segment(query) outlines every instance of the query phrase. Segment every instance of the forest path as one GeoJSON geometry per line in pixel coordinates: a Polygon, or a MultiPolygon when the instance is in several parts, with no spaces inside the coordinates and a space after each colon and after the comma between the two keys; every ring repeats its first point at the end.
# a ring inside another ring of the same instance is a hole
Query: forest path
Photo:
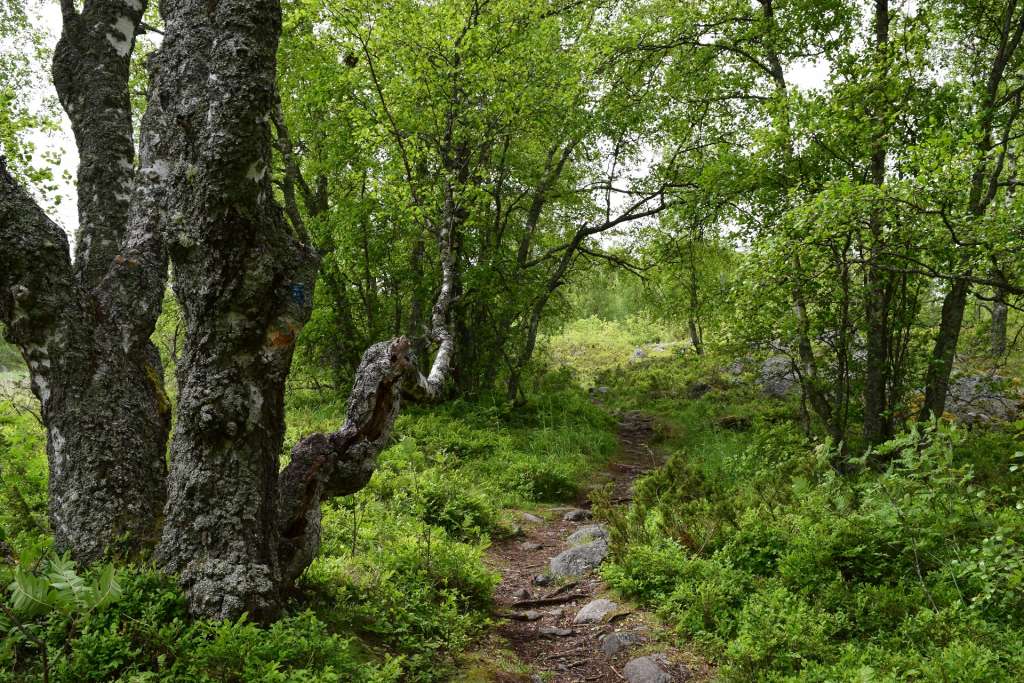
{"type": "MultiPolygon", "coordinates": [[[[486,650],[476,655],[491,659],[487,664],[457,677],[456,681],[494,681],[502,683],[666,683],[673,681],[699,681],[709,679],[709,668],[669,646],[671,635],[658,625],[654,617],[609,594],[608,589],[593,569],[575,576],[553,577],[548,573],[552,558],[575,547],[583,557],[607,548],[606,532],[590,520],[591,497],[583,492],[578,508],[548,507],[533,515],[522,513],[522,535],[496,542],[487,552],[487,563],[503,577],[494,594],[496,615],[505,619],[494,628],[486,650]],[[600,617],[589,623],[577,623],[584,608],[600,617]],[[583,542],[572,543],[570,536],[582,530],[583,542]],[[530,673],[511,673],[502,667],[515,670],[529,669],[530,673]]],[[[629,505],[634,479],[662,464],[663,458],[650,446],[654,433],[654,419],[638,410],[621,414],[618,428],[619,452],[588,490],[611,486],[610,502],[615,505],[629,505]]]]}

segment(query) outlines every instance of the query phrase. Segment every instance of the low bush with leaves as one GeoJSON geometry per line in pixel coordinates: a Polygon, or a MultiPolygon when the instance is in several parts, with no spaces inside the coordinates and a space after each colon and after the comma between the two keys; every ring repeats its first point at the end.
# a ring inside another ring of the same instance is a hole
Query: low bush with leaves
{"type": "MultiPolygon", "coordinates": [[[[605,567],[604,576],[617,590],[654,609],[675,627],[682,641],[695,642],[719,665],[718,676],[724,681],[1018,681],[1024,668],[1024,443],[1014,425],[968,431],[945,424],[909,425],[904,433],[850,463],[850,472],[837,473],[835,446],[803,435],[794,407],[781,402],[753,411],[747,387],[717,387],[697,401],[655,397],[646,403],[668,423],[668,464],[639,481],[629,510],[602,509],[611,526],[613,562],[605,567]],[[751,410],[751,428],[740,435],[719,426],[719,416],[751,410]]],[[[684,386],[692,372],[707,372],[710,361],[699,361],[681,373],[679,360],[635,370],[626,385],[612,386],[624,403],[651,389],[651,377],[660,377],[664,386],[684,386]]]]}

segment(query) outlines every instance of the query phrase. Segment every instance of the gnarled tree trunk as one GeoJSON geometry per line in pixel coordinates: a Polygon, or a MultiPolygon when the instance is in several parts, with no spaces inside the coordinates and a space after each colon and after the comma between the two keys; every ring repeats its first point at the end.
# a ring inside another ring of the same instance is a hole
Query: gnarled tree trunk
{"type": "Polygon", "coordinates": [[[186,336],[178,367],[178,418],[172,443],[166,519],[156,557],[166,570],[179,573],[194,614],[229,619],[245,611],[261,619],[277,610],[281,576],[278,564],[277,493],[278,459],[284,431],[284,387],[297,335],[310,314],[317,259],[312,249],[294,240],[271,191],[271,122],[275,106],[276,51],[281,19],[279,4],[273,0],[180,0],[161,3],[166,27],[164,42],[150,63],[152,85],[144,129],[141,169],[160,178],[168,224],[163,232],[175,274],[173,288],[181,307],[186,336]]]}
{"type": "Polygon", "coordinates": [[[93,0],[78,14],[71,2],[62,2],[64,29],[54,55],[53,74],[59,98],[70,118],[79,148],[80,221],[75,262],[71,262],[67,238],[0,164],[0,318],[6,325],[8,339],[19,347],[29,367],[32,389],[39,400],[48,438],[50,518],[58,551],[70,550],[79,561],[94,561],[110,550],[132,554],[151,546],[156,539],[164,495],[165,451],[171,409],[163,390],[160,360],[148,338],[159,313],[165,274],[159,247],[139,232],[142,224],[129,222],[129,198],[133,191],[133,149],[130,106],[127,92],[129,58],[145,3],[93,0]]]}
{"type": "Polygon", "coordinates": [[[194,615],[232,619],[244,611],[263,619],[277,612],[280,593],[310,563],[319,543],[320,498],[357,491],[367,482],[399,408],[399,388],[436,398],[449,374],[453,348],[449,310],[454,293],[453,222],[447,220],[438,231],[444,281],[430,322],[438,351],[428,378],[416,372],[404,337],[372,346],[363,357],[344,426],[335,435],[313,435],[296,446],[291,464],[279,478],[278,459],[284,428],[284,389],[296,338],[310,313],[318,257],[306,243],[298,211],[292,211],[293,231],[274,200],[270,181],[272,120],[276,109],[275,58],[282,16],[277,0],[166,0],[160,5],[167,26],[163,45],[150,61],[150,101],[143,121],[138,172],[134,172],[127,80],[129,55],[144,3],[91,0],[80,15],[69,0],[62,3],[66,29],[55,58],[55,81],[74,126],[82,158],[79,182],[82,227],[74,264],[66,238],[0,164],[0,320],[27,360],[49,435],[51,516],[59,548],[71,548],[79,560],[96,560],[121,536],[134,551],[149,548],[162,532],[156,555],[163,569],[179,573],[194,615]],[[164,475],[169,412],[158,358],[149,340],[164,295],[168,257],[174,266],[174,292],[181,306],[186,338],[177,369],[179,399],[169,478],[164,475]]]}
{"type": "Polygon", "coordinates": [[[404,392],[431,400],[439,399],[450,375],[454,346],[451,315],[455,286],[455,267],[452,243],[454,237],[452,221],[446,221],[438,235],[442,272],[442,285],[432,310],[431,335],[438,348],[427,377],[420,375],[409,338],[405,336],[372,345],[364,354],[356,374],[347,407],[346,420],[339,430],[329,435],[315,434],[300,441],[292,450],[290,463],[280,475],[280,563],[284,585],[292,584],[314,559],[320,544],[321,501],[356,492],[367,484],[376,466],[376,457],[387,444],[404,392]]]}

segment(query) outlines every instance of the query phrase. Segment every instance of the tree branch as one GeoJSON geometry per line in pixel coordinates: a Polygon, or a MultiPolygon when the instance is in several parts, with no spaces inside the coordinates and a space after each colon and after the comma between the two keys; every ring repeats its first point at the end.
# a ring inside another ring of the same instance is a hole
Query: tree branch
{"type": "Polygon", "coordinates": [[[42,210],[8,172],[5,159],[0,155],[0,319],[5,325],[7,340],[19,346],[31,372],[34,391],[41,401],[45,415],[49,395],[49,375],[51,366],[48,344],[75,295],[69,247],[66,235],[42,210]]]}

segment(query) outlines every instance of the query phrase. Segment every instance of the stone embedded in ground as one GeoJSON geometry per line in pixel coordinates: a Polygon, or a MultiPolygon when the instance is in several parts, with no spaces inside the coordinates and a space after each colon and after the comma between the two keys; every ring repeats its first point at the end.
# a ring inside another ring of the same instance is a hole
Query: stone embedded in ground
{"type": "Polygon", "coordinates": [[[589,520],[591,517],[591,511],[580,509],[574,509],[564,514],[563,521],[572,522],[577,522],[589,520]]]}
{"type": "Polygon", "coordinates": [[[542,523],[543,519],[540,517],[531,513],[526,512],[522,512],[520,516],[523,521],[530,523],[542,523]]]}
{"type": "Polygon", "coordinates": [[[531,598],[531,594],[528,589],[522,588],[512,594],[512,597],[518,601],[521,600],[527,600],[531,598]]]}
{"type": "Polygon", "coordinates": [[[650,655],[636,658],[627,663],[622,672],[629,683],[672,683],[672,676],[663,669],[662,661],[666,658],[656,655],[650,655]]]}
{"type": "Polygon", "coordinates": [[[522,542],[519,546],[520,549],[526,551],[532,551],[541,549],[544,546],[540,543],[527,541],[528,542],[522,542]]]}
{"type": "Polygon", "coordinates": [[[552,618],[557,619],[562,617],[564,613],[564,609],[560,607],[550,610],[547,614],[552,618]]]}
{"type": "Polygon", "coordinates": [[[524,620],[529,621],[536,621],[540,619],[544,616],[543,612],[536,610],[528,610],[522,614],[524,620]]]}
{"type": "Polygon", "coordinates": [[[551,574],[558,577],[578,576],[593,570],[597,568],[608,554],[608,545],[606,540],[598,539],[589,543],[568,549],[550,560],[549,569],[551,574]]]}
{"type": "Polygon", "coordinates": [[[569,636],[573,634],[573,630],[564,628],[547,626],[542,626],[537,629],[538,635],[549,638],[569,636]]]}
{"type": "Polygon", "coordinates": [[[602,637],[600,641],[602,650],[606,656],[612,657],[632,646],[643,641],[642,634],[635,632],[624,631],[610,633],[602,637]]]}
{"type": "Polygon", "coordinates": [[[580,609],[573,621],[574,624],[590,624],[599,623],[605,619],[611,613],[618,609],[618,604],[612,601],[601,598],[592,601],[580,609]]]}
{"type": "Polygon", "coordinates": [[[545,586],[549,585],[554,581],[553,577],[545,574],[538,574],[533,577],[531,581],[534,585],[541,586],[545,586]]]}
{"type": "Polygon", "coordinates": [[[686,387],[685,392],[687,398],[695,400],[700,398],[706,394],[712,389],[711,385],[705,382],[696,381],[691,383],[686,387]]]}
{"type": "Polygon", "coordinates": [[[580,528],[567,538],[567,542],[573,545],[578,545],[590,542],[597,539],[608,539],[608,533],[604,526],[597,524],[592,524],[580,528]]]}

